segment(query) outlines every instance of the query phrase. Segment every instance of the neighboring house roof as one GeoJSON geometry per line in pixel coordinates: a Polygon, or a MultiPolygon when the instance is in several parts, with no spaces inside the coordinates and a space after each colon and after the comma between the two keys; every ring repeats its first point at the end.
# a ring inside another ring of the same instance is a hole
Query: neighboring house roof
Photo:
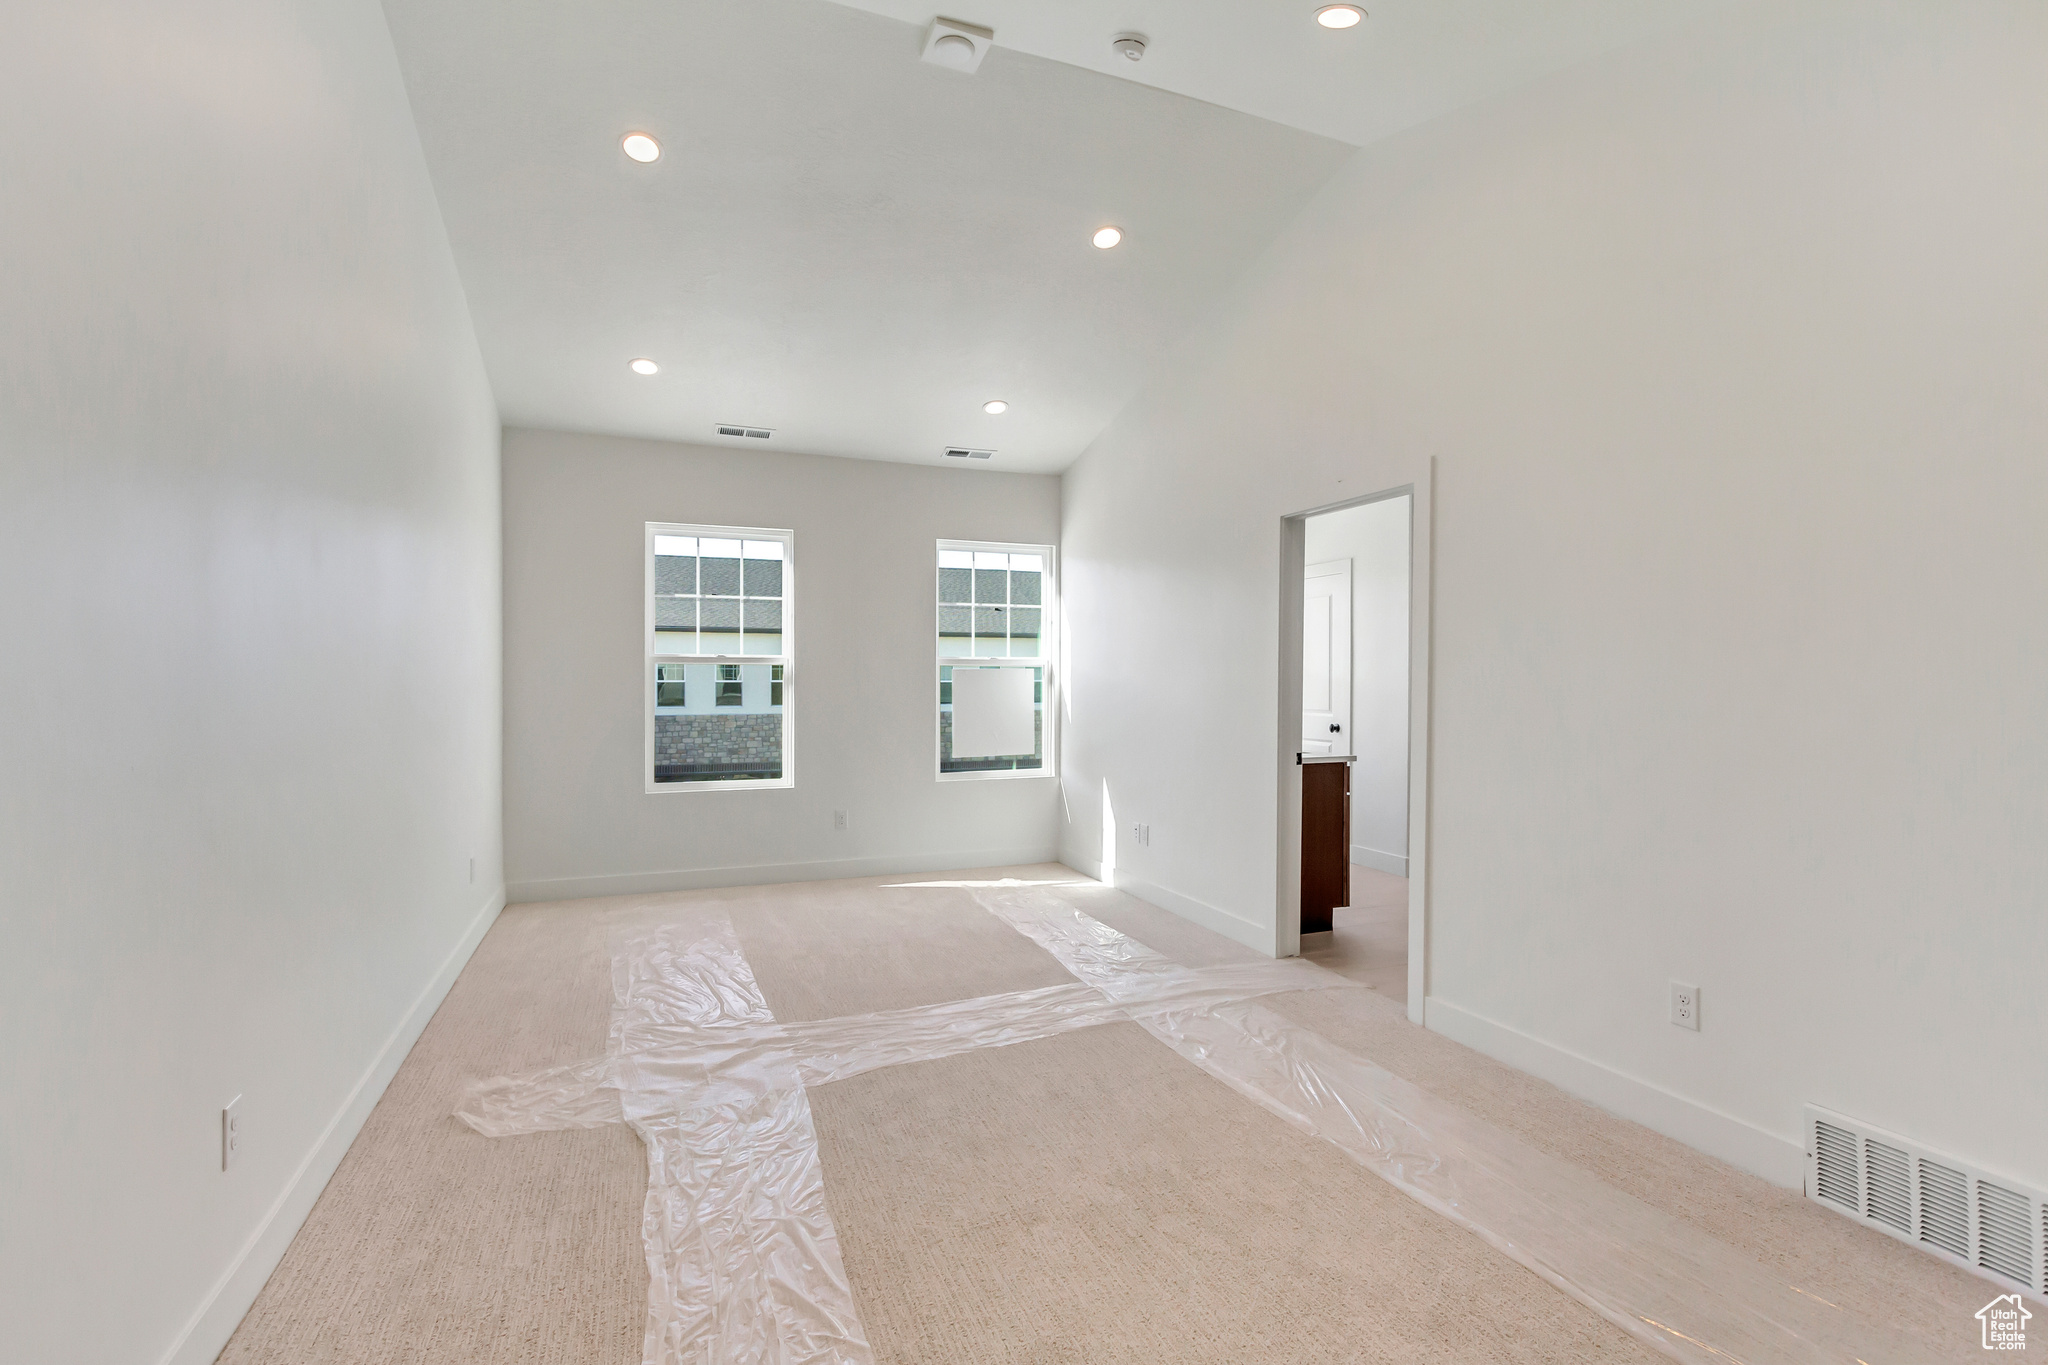
{"type": "MultiPolygon", "coordinates": [[[[739,632],[743,602],[746,629],[776,630],[781,626],[782,563],[778,561],[659,555],[655,558],[656,629],[700,630],[712,633],[739,632]]],[[[1042,574],[1030,571],[940,569],[938,634],[943,637],[1036,638],[1042,631],[1042,574]]]]}

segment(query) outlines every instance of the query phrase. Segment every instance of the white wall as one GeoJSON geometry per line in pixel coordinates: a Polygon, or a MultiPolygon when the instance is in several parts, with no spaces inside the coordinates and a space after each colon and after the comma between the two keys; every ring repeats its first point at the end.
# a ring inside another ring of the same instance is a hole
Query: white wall
{"type": "Polygon", "coordinates": [[[1799,1104],[1818,1101],[2036,1183],[2048,1183],[2048,1066],[2043,1054],[2048,838],[2048,260],[2039,232],[2048,215],[2048,11],[2033,3],[1802,2],[1744,9],[1360,153],[1065,479],[1073,712],[1065,754],[1069,855],[1094,857],[1105,781],[1121,821],[1151,821],[1152,847],[1119,850],[1141,879],[1274,935],[1281,516],[1404,482],[1434,455],[1429,1022],[1789,1184],[1797,1180],[1799,1104]],[[1242,648],[1167,685],[1170,622],[1240,621],[1242,648]],[[1664,1022],[1671,977],[1703,986],[1703,1032],[1664,1022]]]}
{"type": "Polygon", "coordinates": [[[941,539],[1058,543],[1059,479],[511,428],[505,432],[506,822],[511,896],[525,900],[995,864],[1050,858],[1056,847],[1057,784],[1049,778],[940,783],[936,779],[936,542],[941,539]],[[796,782],[793,789],[644,791],[644,526],[650,521],[794,529],[790,708],[796,782]],[[849,829],[834,829],[833,811],[849,811],[849,829]]]}
{"type": "Polygon", "coordinates": [[[374,0],[77,2],[11,6],[0,64],[0,621],[0,1022],[0,1356],[48,1365],[212,1360],[497,903],[499,880],[497,423],[382,16],[374,0]],[[219,1109],[241,1094],[245,1145],[237,1170],[219,1170],[219,1109]]]}
{"type": "Polygon", "coordinates": [[[1410,522],[1414,500],[1405,494],[1307,518],[1304,526],[1305,562],[1313,564],[1341,558],[1351,560],[1352,682],[1351,750],[1358,760],[1352,765],[1351,861],[1399,875],[1406,875],[1409,790],[1410,522]]]}

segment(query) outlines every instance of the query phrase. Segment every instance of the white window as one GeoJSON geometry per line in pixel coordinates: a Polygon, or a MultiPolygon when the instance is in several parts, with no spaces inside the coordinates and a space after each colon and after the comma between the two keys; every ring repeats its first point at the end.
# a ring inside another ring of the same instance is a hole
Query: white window
{"type": "Polygon", "coordinates": [[[938,544],[937,640],[938,650],[938,774],[941,779],[1053,776],[1054,597],[1052,547],[945,541],[938,544]]]}
{"type": "Polygon", "coordinates": [[[648,792],[792,786],[789,709],[793,679],[789,630],[793,563],[792,531],[650,523],[647,527],[647,682],[646,779],[648,792]]]}

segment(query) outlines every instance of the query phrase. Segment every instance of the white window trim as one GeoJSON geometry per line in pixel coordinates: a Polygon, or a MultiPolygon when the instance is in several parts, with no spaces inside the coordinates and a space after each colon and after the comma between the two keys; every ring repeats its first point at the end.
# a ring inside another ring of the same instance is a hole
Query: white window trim
{"type": "Polygon", "coordinates": [[[794,531],[789,529],[650,522],[645,527],[643,605],[643,781],[647,795],[791,788],[795,786],[794,704],[797,672],[794,662],[794,531]],[[661,664],[711,662],[741,664],[783,664],[783,698],[782,777],[774,779],[658,783],[654,780],[656,679],[661,664]],[[778,655],[686,655],[659,653],[655,648],[655,535],[777,540],[783,544],[782,653],[778,655]]]}
{"type": "Polygon", "coordinates": [[[1057,722],[1059,588],[1058,549],[1054,545],[941,539],[937,541],[932,565],[931,626],[928,639],[938,641],[937,551],[975,551],[1041,554],[1044,558],[1040,630],[1041,656],[1028,660],[937,656],[931,674],[933,689],[933,772],[938,782],[1057,779],[1057,722]],[[999,666],[1043,668],[1043,766],[1029,770],[990,770],[947,773],[942,771],[940,667],[984,667],[999,666]]]}

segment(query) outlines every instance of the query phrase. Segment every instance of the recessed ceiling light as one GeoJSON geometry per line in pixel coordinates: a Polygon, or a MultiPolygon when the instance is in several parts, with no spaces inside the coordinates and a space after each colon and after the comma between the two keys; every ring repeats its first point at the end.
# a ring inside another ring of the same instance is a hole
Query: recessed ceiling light
{"type": "Polygon", "coordinates": [[[983,406],[983,412],[992,415],[999,415],[1007,411],[1008,405],[1006,401],[997,399],[986,402],[983,406]]]}
{"type": "Polygon", "coordinates": [[[1097,248],[1108,249],[1117,246],[1123,237],[1120,229],[1114,226],[1105,226],[1100,228],[1093,234],[1092,241],[1097,248]]]}
{"type": "Polygon", "coordinates": [[[626,134],[622,141],[622,147],[626,155],[636,162],[649,163],[656,161],[662,153],[658,141],[650,135],[640,132],[626,134]]]}
{"type": "Polygon", "coordinates": [[[1345,4],[1336,4],[1323,7],[1316,12],[1317,23],[1328,29],[1346,29],[1357,25],[1367,17],[1365,11],[1353,5],[1345,4]]]}
{"type": "Polygon", "coordinates": [[[629,361],[629,367],[634,373],[644,376],[650,376],[658,372],[660,366],[650,358],[640,357],[629,361]]]}

